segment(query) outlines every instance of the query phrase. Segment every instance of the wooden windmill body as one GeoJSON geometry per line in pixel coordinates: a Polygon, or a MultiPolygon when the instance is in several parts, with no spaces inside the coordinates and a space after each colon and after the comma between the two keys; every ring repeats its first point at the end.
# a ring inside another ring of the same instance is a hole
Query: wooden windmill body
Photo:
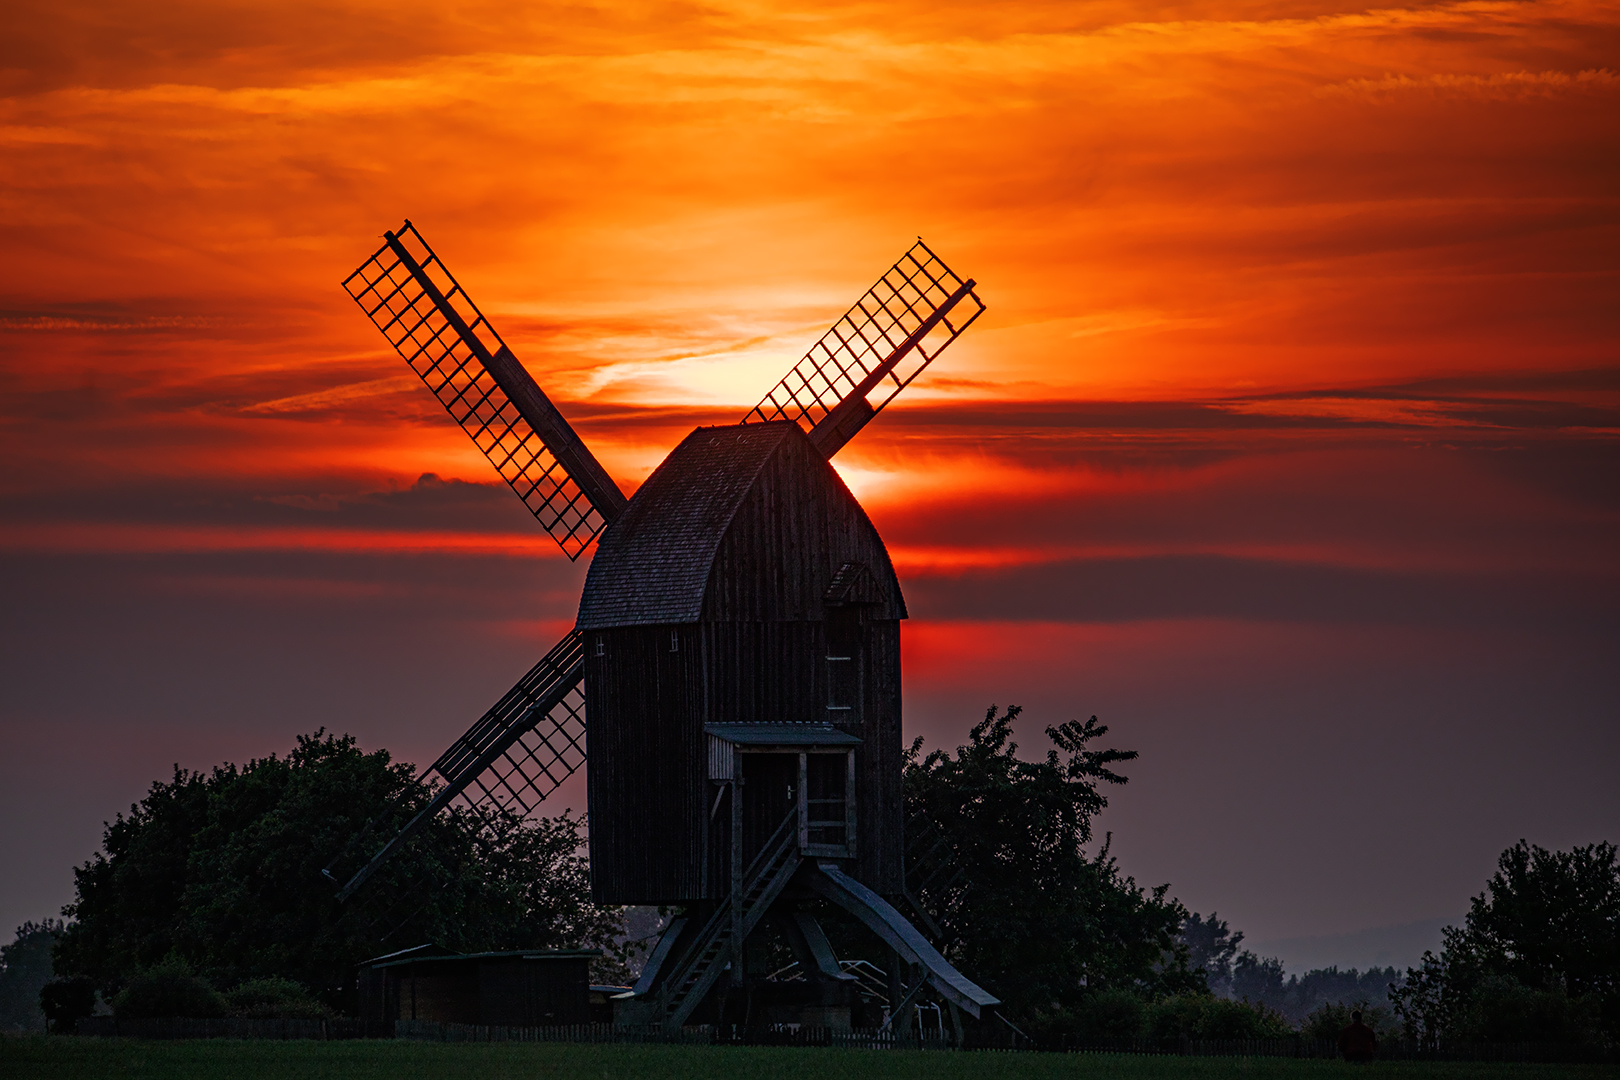
{"type": "Polygon", "coordinates": [[[574,629],[424,774],[439,785],[431,803],[342,883],[340,900],[354,896],[393,852],[453,799],[487,813],[526,816],[571,773],[587,765],[592,892],[599,904],[662,904],[680,909],[649,958],[624,1015],[672,1028],[691,1020],[716,987],[745,980],[749,943],[767,923],[785,938],[814,979],[848,981],[804,899],[831,900],[869,927],[911,974],[897,981],[895,1011],[929,993],[976,1016],[996,999],[954,970],[894,904],[905,898],[901,776],[899,622],[907,613],[884,542],[828,460],[984,309],[972,289],[919,242],[846,314],[740,424],[693,430],[628,501],[408,221],[344,285],[573,559],[595,546],[574,629]]]}

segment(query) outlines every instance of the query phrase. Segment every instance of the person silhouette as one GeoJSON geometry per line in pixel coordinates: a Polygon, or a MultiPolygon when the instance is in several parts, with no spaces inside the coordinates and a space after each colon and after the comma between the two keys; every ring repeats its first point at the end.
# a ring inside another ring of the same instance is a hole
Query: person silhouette
{"type": "Polygon", "coordinates": [[[1338,1048],[1346,1061],[1356,1062],[1369,1061],[1376,1057],[1377,1047],[1377,1039],[1372,1029],[1363,1023],[1361,1010],[1354,1010],[1351,1015],[1351,1024],[1342,1030],[1338,1039],[1338,1048]]]}

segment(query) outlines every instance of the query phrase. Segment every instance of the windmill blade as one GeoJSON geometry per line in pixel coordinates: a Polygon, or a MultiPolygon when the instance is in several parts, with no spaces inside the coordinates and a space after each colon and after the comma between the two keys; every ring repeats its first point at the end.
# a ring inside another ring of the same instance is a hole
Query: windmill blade
{"type": "Polygon", "coordinates": [[[583,691],[584,637],[573,629],[423,774],[422,782],[435,775],[441,783],[426,807],[409,820],[374,856],[342,885],[337,898],[345,901],[375,873],[393,853],[457,797],[496,828],[503,821],[530,816],[544,799],[586,762],[583,691]]]}
{"type": "Polygon", "coordinates": [[[546,397],[434,252],[407,219],[400,233],[386,232],[384,245],[343,282],[345,288],[455,419],[571,559],[577,559],[606,524],[618,516],[627,502],[623,494],[550,400],[546,397]]]}
{"type": "Polygon", "coordinates": [[[973,291],[976,282],[960,278],[920,240],[834,325],[744,419],[743,423],[788,419],[798,422],[825,457],[830,458],[984,312],[985,306],[973,291]],[[955,311],[964,300],[971,301],[970,307],[955,311]]]}

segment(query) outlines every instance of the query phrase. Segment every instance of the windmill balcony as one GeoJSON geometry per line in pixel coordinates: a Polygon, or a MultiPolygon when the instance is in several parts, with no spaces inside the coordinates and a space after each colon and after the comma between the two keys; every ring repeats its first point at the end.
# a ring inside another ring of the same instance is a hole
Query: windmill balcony
{"type": "Polygon", "coordinates": [[[796,812],[798,849],[808,857],[847,859],[856,856],[856,801],[849,796],[855,790],[857,737],[826,723],[788,723],[784,724],[711,724],[704,727],[708,740],[709,780],[720,788],[716,796],[717,805],[728,789],[733,792],[739,824],[740,857],[752,857],[786,812],[796,812]]]}

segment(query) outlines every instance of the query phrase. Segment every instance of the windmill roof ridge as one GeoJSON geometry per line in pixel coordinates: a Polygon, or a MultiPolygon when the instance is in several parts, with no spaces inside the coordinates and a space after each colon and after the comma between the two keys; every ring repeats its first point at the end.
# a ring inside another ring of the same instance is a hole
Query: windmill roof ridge
{"type": "Polygon", "coordinates": [[[806,436],[794,421],[778,421],[697,428],[687,436],[643,483],[621,517],[604,531],[586,577],[576,626],[582,630],[602,627],[696,622],[700,617],[709,571],[721,541],[762,468],[786,439],[806,436]]]}

